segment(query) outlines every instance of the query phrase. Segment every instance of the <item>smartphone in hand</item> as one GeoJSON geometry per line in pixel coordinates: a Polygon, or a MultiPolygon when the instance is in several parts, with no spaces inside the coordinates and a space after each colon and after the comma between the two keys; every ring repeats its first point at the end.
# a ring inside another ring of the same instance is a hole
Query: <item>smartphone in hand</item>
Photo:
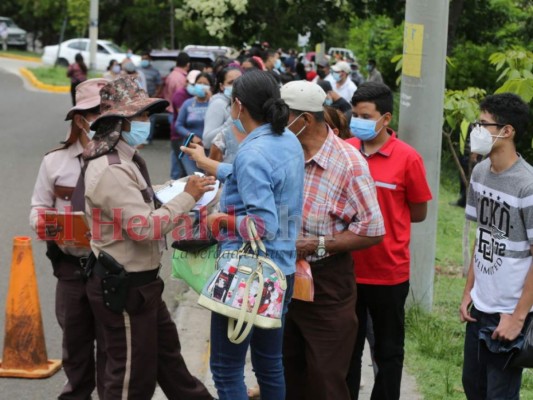
{"type": "MultiPolygon", "coordinates": [[[[191,141],[194,136],[194,133],[190,133],[183,145],[184,147],[188,147],[191,141]]],[[[182,151],[181,150],[178,156],[179,159],[183,158],[183,155],[186,154],[182,151]]]]}

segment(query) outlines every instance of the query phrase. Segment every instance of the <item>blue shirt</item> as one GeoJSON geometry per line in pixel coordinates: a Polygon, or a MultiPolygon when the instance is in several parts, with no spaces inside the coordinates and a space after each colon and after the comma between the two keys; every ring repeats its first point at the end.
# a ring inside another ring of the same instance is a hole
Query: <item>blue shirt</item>
{"type": "MultiPolygon", "coordinates": [[[[296,240],[300,231],[302,215],[304,182],[304,157],[302,147],[294,134],[286,129],[281,136],[274,133],[270,124],[265,124],[250,132],[240,146],[233,164],[221,163],[217,170],[217,178],[225,183],[220,200],[221,212],[237,215],[237,233],[220,242],[220,250],[238,250],[243,242],[242,236],[246,234],[245,216],[254,216],[259,232],[263,226],[262,239],[267,250],[267,255],[275,262],[285,275],[293,274],[295,270],[296,254],[296,240]]],[[[224,230],[220,230],[223,235],[228,233],[224,230]]]]}
{"type": "Polygon", "coordinates": [[[195,97],[191,98],[186,100],[181,106],[176,123],[176,131],[180,137],[185,138],[191,133],[193,133],[200,138],[202,138],[204,127],[205,116],[209,102],[198,102],[195,97]]]}

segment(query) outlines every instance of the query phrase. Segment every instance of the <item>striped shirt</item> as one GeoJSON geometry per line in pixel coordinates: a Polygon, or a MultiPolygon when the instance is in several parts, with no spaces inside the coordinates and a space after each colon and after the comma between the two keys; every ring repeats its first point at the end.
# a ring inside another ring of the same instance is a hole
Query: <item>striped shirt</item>
{"type": "Polygon", "coordinates": [[[490,158],[486,159],[477,165],[472,174],[466,208],[466,218],[477,222],[476,241],[473,254],[474,284],[471,294],[475,307],[484,313],[513,313],[522,294],[523,287],[532,262],[530,247],[533,243],[533,168],[521,156],[510,168],[501,173],[492,173],[490,158]]]}
{"type": "MultiPolygon", "coordinates": [[[[320,150],[310,159],[306,161],[305,168],[304,199],[302,232],[303,236],[330,236],[348,230],[359,236],[367,236],[372,237],[385,235],[384,223],[377,199],[375,184],[371,177],[367,163],[357,149],[339,138],[329,129],[328,136],[320,150]]],[[[315,258],[310,257],[310,262],[315,258]]]]}

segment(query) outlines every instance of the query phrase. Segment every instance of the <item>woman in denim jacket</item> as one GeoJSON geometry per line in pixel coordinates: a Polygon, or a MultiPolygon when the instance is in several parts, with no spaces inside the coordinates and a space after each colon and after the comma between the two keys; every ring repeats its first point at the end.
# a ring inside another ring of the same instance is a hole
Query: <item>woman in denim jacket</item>
{"type": "MultiPolygon", "coordinates": [[[[303,197],[304,169],[304,158],[301,146],[295,135],[286,129],[289,113],[288,107],[281,98],[278,84],[271,75],[263,71],[252,71],[240,77],[234,82],[230,112],[233,123],[243,138],[233,164],[221,163],[208,159],[200,146],[193,145],[189,148],[181,148],[197,161],[199,167],[217,176],[225,184],[220,202],[221,213],[209,215],[207,223],[211,226],[220,227],[219,240],[220,251],[237,250],[241,247],[245,233],[245,218],[250,217],[255,219],[270,258],[277,264],[286,276],[288,285],[283,311],[285,315],[292,294],[296,257],[295,244],[300,229],[303,197]]],[[[255,327],[242,344],[233,344],[227,337],[228,318],[212,312],[211,327],[211,354],[210,365],[220,400],[248,400],[244,378],[245,355],[250,345],[253,366],[260,388],[262,400],[280,400],[285,398],[285,386],[282,359],[282,347],[283,329],[262,329],[255,327]]]]}

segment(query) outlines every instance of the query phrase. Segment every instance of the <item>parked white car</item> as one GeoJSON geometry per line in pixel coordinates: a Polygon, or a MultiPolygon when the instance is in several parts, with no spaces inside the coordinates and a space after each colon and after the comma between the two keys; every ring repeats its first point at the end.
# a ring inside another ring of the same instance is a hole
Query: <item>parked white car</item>
{"type": "Polygon", "coordinates": [[[19,47],[26,50],[27,44],[27,32],[17,26],[11,18],[5,17],[0,16],[0,22],[4,22],[7,26],[8,34],[7,45],[10,47],[19,47]]]}
{"type": "MultiPolygon", "coordinates": [[[[81,53],[87,66],[89,66],[90,57],[89,50],[89,46],[90,40],[86,38],[76,38],[65,41],[61,43],[58,56],[58,49],[59,45],[45,46],[42,58],[43,63],[49,65],[54,65],[57,58],[57,64],[63,66],[67,66],[74,63],[76,54],[81,53]]],[[[120,63],[127,57],[126,53],[118,46],[112,42],[107,40],[97,40],[96,69],[102,71],[106,70],[110,61],[114,59],[120,63]]],[[[134,54],[131,58],[135,65],[140,65],[141,57],[134,54]]]]}

